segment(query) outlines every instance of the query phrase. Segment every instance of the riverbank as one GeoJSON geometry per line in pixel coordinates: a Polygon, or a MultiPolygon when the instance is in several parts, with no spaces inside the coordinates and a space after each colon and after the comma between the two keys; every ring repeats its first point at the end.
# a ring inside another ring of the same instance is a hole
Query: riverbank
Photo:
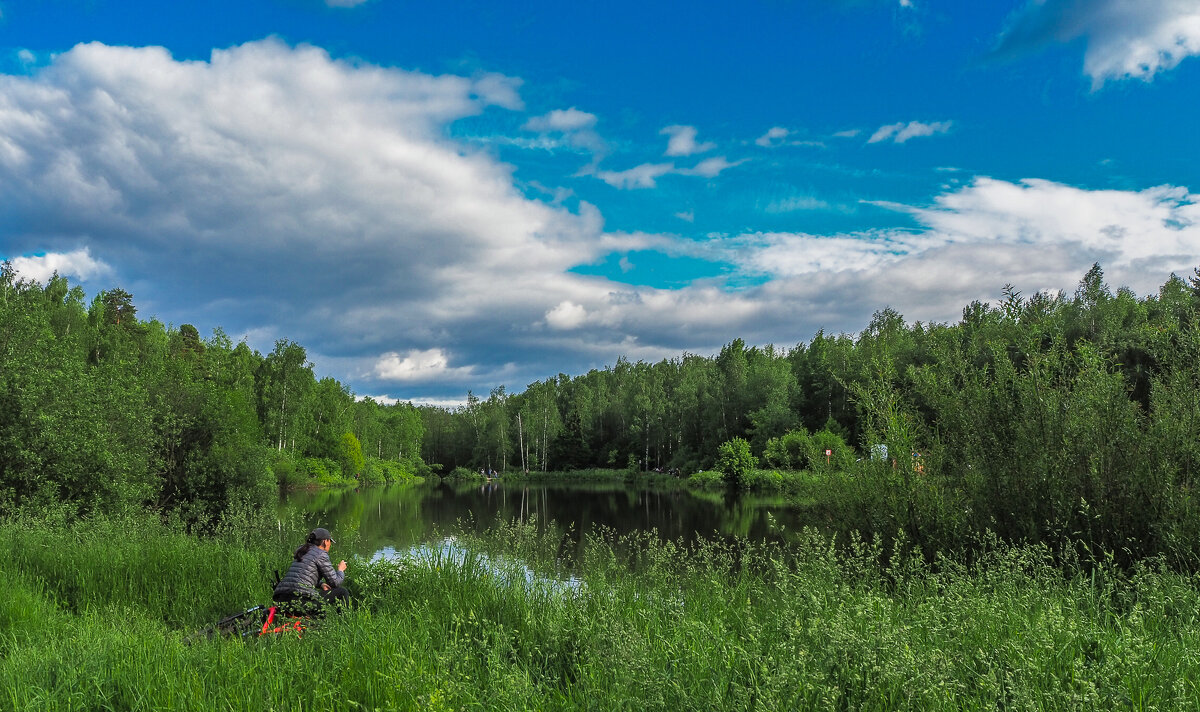
{"type": "MultiPolygon", "coordinates": [[[[798,534],[789,546],[707,543],[685,548],[637,534],[620,541],[596,536],[573,567],[581,585],[570,589],[497,573],[474,557],[350,563],[351,582],[364,604],[354,612],[326,619],[299,639],[183,641],[190,632],[267,597],[269,571],[284,564],[296,534],[246,521],[204,541],[171,527],[133,517],[56,526],[30,521],[0,523],[0,574],[9,585],[0,607],[0,707],[17,711],[82,709],[173,710],[494,709],[1038,709],[1186,708],[1200,695],[1200,663],[1192,653],[1200,644],[1200,590],[1197,579],[1144,563],[1128,574],[1104,567],[1085,573],[1055,566],[1045,550],[980,544],[973,565],[942,559],[935,568],[900,548],[866,544],[840,552],[817,534],[798,534]]],[[[501,552],[538,567],[553,565],[559,534],[510,523],[480,535],[462,534],[458,543],[468,551],[501,552]]]]}

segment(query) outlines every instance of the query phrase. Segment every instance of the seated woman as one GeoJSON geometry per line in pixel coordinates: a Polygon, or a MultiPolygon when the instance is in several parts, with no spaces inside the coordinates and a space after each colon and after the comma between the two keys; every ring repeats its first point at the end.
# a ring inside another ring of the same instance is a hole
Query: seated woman
{"type": "Polygon", "coordinates": [[[343,586],[347,565],[344,560],[340,562],[335,571],[328,553],[334,542],[329,531],[323,528],[316,528],[308,535],[304,544],[295,551],[293,561],[286,574],[274,589],[273,600],[281,605],[282,611],[294,615],[321,615],[326,604],[335,603],[340,605],[348,603],[350,599],[349,593],[343,586]]]}

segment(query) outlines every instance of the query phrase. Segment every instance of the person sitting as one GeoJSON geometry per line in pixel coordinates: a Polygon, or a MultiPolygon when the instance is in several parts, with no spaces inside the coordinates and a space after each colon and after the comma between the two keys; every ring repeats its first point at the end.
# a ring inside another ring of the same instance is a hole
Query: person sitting
{"type": "Polygon", "coordinates": [[[329,604],[345,605],[350,601],[349,592],[343,586],[347,564],[342,559],[335,570],[328,553],[334,541],[326,528],[316,528],[308,535],[304,544],[295,551],[294,559],[287,572],[274,589],[273,600],[281,605],[283,611],[292,615],[321,615],[325,606],[329,604]]]}

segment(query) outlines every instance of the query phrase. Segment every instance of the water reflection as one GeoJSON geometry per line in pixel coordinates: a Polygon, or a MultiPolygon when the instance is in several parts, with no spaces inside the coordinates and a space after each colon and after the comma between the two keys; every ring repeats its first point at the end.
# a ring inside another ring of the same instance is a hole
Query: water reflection
{"type": "Polygon", "coordinates": [[[440,541],[460,527],[480,532],[498,522],[535,519],[542,525],[553,521],[577,541],[602,527],[620,533],[655,530],[660,537],[690,542],[697,537],[732,536],[775,539],[781,537],[781,529],[798,529],[801,523],[782,497],[730,496],[723,492],[699,492],[675,486],[642,486],[619,483],[524,484],[436,481],[426,484],[301,491],[285,494],[281,507],[297,511],[306,526],[326,526],[336,533],[340,550],[369,557],[388,550],[399,552],[440,541]]]}

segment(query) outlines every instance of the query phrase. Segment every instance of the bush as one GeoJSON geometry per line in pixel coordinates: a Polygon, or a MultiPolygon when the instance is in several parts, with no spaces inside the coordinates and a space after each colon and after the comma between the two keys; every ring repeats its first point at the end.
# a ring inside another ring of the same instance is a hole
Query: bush
{"type": "Polygon", "coordinates": [[[377,458],[366,458],[363,470],[362,478],[364,482],[375,484],[401,482],[418,482],[423,480],[422,472],[429,472],[429,468],[421,461],[412,459],[394,460],[385,460],[377,458]]]}
{"type": "Polygon", "coordinates": [[[302,459],[300,465],[309,483],[324,486],[347,484],[353,484],[354,480],[344,477],[340,465],[336,462],[328,459],[311,457],[302,459]]]}
{"type": "Polygon", "coordinates": [[[732,487],[744,487],[746,483],[746,475],[754,467],[756,463],[748,442],[742,438],[735,438],[722,444],[718,450],[717,469],[723,473],[725,483],[732,487]]]}
{"type": "Polygon", "coordinates": [[[846,443],[840,435],[829,430],[822,430],[812,435],[809,441],[810,445],[807,467],[812,470],[824,472],[833,471],[845,471],[853,467],[855,456],[853,449],[846,443]],[[826,455],[827,450],[830,454],[826,455]]]}
{"type": "Polygon", "coordinates": [[[779,491],[783,489],[785,481],[784,475],[777,470],[750,469],[746,474],[745,487],[752,489],[766,491],[779,491]]]}
{"type": "Polygon", "coordinates": [[[273,472],[279,486],[286,489],[304,486],[308,484],[306,475],[298,466],[296,461],[286,452],[276,454],[274,461],[270,468],[273,472]]]}
{"type": "Polygon", "coordinates": [[[688,479],[688,483],[695,486],[714,489],[723,486],[724,480],[722,473],[716,470],[701,470],[691,475],[688,479]]]}
{"type": "Polygon", "coordinates": [[[802,469],[809,458],[813,445],[807,430],[802,428],[785,433],[782,437],[769,439],[764,454],[764,459],[769,466],[790,469],[802,469]]]}
{"type": "Polygon", "coordinates": [[[444,479],[467,480],[474,479],[479,480],[484,479],[484,475],[477,471],[468,469],[464,467],[460,466],[454,468],[451,472],[443,476],[444,479]]]}

